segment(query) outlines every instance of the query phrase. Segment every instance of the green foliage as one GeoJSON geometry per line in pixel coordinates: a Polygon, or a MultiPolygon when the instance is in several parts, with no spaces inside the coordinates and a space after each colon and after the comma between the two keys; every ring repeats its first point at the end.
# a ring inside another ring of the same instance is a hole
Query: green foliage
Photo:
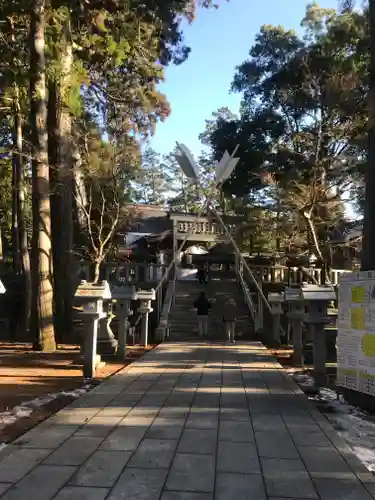
{"type": "MultiPolygon", "coordinates": [[[[23,290],[18,291],[23,303],[21,327],[26,330],[31,309],[33,334],[45,346],[55,346],[51,315],[62,337],[72,330],[72,280],[69,273],[72,262],[73,213],[76,220],[74,250],[95,262],[95,277],[99,278],[99,267],[115,248],[117,231],[126,229],[127,214],[124,206],[139,194],[133,189],[136,176],[143,172],[142,187],[150,180],[150,168],[140,171],[140,142],[152,134],[157,123],[170,115],[168,99],[157,88],[163,77],[166,64],[184,62],[189,52],[183,41],[182,24],[183,19],[192,20],[197,4],[191,0],[87,0],[80,2],[65,0],[32,0],[0,0],[0,48],[1,52],[0,84],[0,222],[2,235],[12,236],[13,270],[24,273],[23,290]],[[31,225],[30,199],[33,203],[31,272],[33,284],[31,297],[27,233],[31,225]],[[50,220],[52,235],[47,239],[41,234],[50,220]],[[50,208],[40,203],[50,189],[50,208]],[[28,183],[32,164],[32,193],[28,183]]],[[[147,197],[158,197],[155,181],[152,193],[147,192],[147,197]]],[[[208,8],[214,6],[210,0],[197,2],[208,8]]]]}
{"type": "Polygon", "coordinates": [[[200,183],[198,187],[188,179],[182,172],[175,158],[176,150],[163,158],[151,148],[147,148],[142,155],[142,159],[140,168],[134,171],[134,182],[132,183],[134,191],[133,196],[134,201],[144,203],[170,206],[172,210],[188,213],[195,213],[199,211],[203,202],[207,196],[215,201],[216,195],[213,189],[214,185],[214,173],[215,175],[214,163],[210,155],[208,156],[202,153],[198,160],[200,172],[199,179],[200,183]]]}
{"type": "Polygon", "coordinates": [[[82,162],[80,170],[81,174],[82,186],[77,183],[74,190],[76,203],[81,216],[80,237],[76,242],[76,252],[96,263],[101,263],[113,250],[118,232],[123,229],[128,215],[125,208],[128,203],[132,200],[134,193],[129,187],[130,182],[134,177],[138,167],[139,151],[137,144],[126,137],[122,142],[115,139],[103,140],[101,132],[88,117],[80,125],[87,132],[83,140],[77,129],[78,145],[82,162]]]}
{"type": "MultiPolygon", "coordinates": [[[[151,1],[127,0],[123,2],[108,0],[101,2],[92,0],[82,3],[72,3],[66,0],[54,0],[48,4],[46,12],[45,48],[47,63],[46,79],[61,85],[60,104],[77,117],[86,110],[95,111],[98,125],[104,122],[109,133],[150,135],[154,129],[157,122],[166,118],[171,113],[166,97],[157,90],[157,85],[164,79],[164,66],[172,62],[179,63],[186,59],[189,49],[184,45],[181,23],[185,17],[191,22],[198,4],[189,0],[165,0],[151,1]],[[73,62],[69,70],[68,78],[64,75],[63,56],[69,45],[73,51],[73,62]]],[[[28,39],[30,6],[26,1],[0,0],[0,12],[2,21],[0,43],[2,54],[2,64],[0,80],[1,112],[6,109],[9,114],[9,102],[12,86],[15,80],[28,99],[28,70],[29,60],[28,39]]],[[[210,0],[198,3],[207,8],[215,6],[210,0]]],[[[24,111],[28,118],[27,101],[24,111]]]]}
{"type": "MultiPolygon", "coordinates": [[[[118,170],[123,202],[132,200],[136,195],[133,184],[139,163],[138,138],[152,134],[157,122],[166,118],[171,111],[166,97],[157,90],[157,85],[164,79],[164,68],[167,64],[184,62],[190,50],[185,46],[181,29],[183,18],[192,21],[198,5],[207,8],[216,6],[210,1],[194,2],[190,0],[126,0],[122,3],[115,0],[90,0],[76,3],[65,0],[53,0],[47,4],[45,34],[46,79],[50,87],[55,89],[58,102],[54,103],[54,111],[58,114],[63,108],[73,117],[74,130],[72,136],[76,141],[81,158],[83,173],[88,176],[87,165],[90,165],[90,175],[97,175],[103,185],[103,170],[108,172],[108,166],[114,158],[108,142],[101,141],[100,134],[107,133],[110,137],[110,144],[116,144],[115,161],[122,165],[118,170]],[[70,50],[72,54],[71,63],[66,70],[66,55],[70,50]]],[[[24,1],[0,0],[0,49],[2,54],[0,77],[0,114],[1,138],[0,151],[8,165],[14,148],[11,137],[12,131],[13,101],[17,91],[23,122],[23,149],[27,166],[30,152],[29,113],[29,39],[30,15],[33,5],[24,1]]],[[[3,214],[10,214],[10,204],[3,214]]]]}
{"type": "Polygon", "coordinates": [[[160,155],[156,153],[153,149],[149,147],[143,152],[141,167],[136,174],[136,179],[134,184],[135,192],[135,201],[148,204],[160,205],[164,205],[168,196],[169,187],[172,181],[168,171],[164,166],[161,161],[160,155]]]}
{"type": "Polygon", "coordinates": [[[250,202],[257,192],[261,195],[263,207],[280,217],[279,201],[287,213],[282,215],[290,220],[285,240],[305,234],[304,241],[298,243],[317,253],[323,252],[331,228],[344,217],[342,197],[350,188],[357,197],[362,195],[363,170],[366,131],[369,57],[369,33],[366,12],[348,11],[338,13],[331,9],[322,9],[315,3],[308,6],[302,24],[305,30],[302,38],[292,31],[279,26],[262,26],[249,53],[249,58],[237,67],[231,89],[242,94],[240,117],[229,116],[222,109],[207,125],[207,129],[202,138],[210,146],[217,161],[226,150],[231,151],[239,144],[238,154],[240,161],[234,173],[224,187],[225,195],[241,197],[250,202]],[[312,242],[317,235],[318,246],[312,242]]]}

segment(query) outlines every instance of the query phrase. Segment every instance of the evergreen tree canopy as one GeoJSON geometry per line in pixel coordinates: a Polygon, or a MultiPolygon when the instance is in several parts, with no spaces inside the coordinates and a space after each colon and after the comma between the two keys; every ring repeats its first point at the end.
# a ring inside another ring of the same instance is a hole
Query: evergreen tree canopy
{"type": "Polygon", "coordinates": [[[306,14],[301,23],[304,30],[302,37],[281,26],[262,26],[249,53],[249,58],[237,67],[232,84],[232,91],[241,93],[242,98],[239,118],[231,115],[223,107],[207,124],[206,132],[200,137],[211,147],[214,158],[219,160],[225,150],[231,151],[239,144],[238,154],[240,161],[231,177],[224,186],[225,195],[242,198],[245,205],[253,206],[253,217],[268,209],[277,219],[278,228],[288,220],[286,235],[306,233],[305,243],[300,245],[311,248],[322,260],[329,261],[327,243],[331,229],[344,217],[343,196],[351,192],[361,206],[363,191],[363,175],[365,164],[369,58],[369,31],[366,11],[322,9],[314,2],[307,7],[306,14]]]}

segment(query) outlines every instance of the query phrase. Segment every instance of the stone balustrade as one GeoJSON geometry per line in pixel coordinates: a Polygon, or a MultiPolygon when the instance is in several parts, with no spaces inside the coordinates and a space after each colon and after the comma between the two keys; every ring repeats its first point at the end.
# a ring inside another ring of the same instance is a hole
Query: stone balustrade
{"type": "MultiPolygon", "coordinates": [[[[140,282],[158,282],[165,272],[167,265],[148,263],[136,263],[132,262],[123,264],[119,264],[111,262],[103,264],[103,273],[102,278],[110,282],[114,280],[119,280],[127,283],[136,284],[140,282]]],[[[306,280],[299,268],[295,267],[289,267],[277,265],[273,266],[269,265],[249,265],[250,269],[256,277],[266,283],[300,283],[306,280]]],[[[90,281],[92,272],[92,264],[88,262],[78,262],[77,277],[90,281]]],[[[340,274],[351,272],[350,270],[331,269],[330,280],[335,287],[338,283],[340,274]]],[[[311,267],[306,269],[306,272],[315,278],[319,284],[321,281],[321,269],[311,267]]]]}
{"type": "MultiPolygon", "coordinates": [[[[102,279],[111,282],[118,281],[130,284],[136,284],[142,282],[151,283],[160,281],[167,267],[167,265],[147,263],[127,263],[123,264],[111,263],[104,263],[102,271],[102,279]]],[[[92,278],[93,267],[90,262],[80,262],[76,265],[78,266],[77,275],[80,279],[84,279],[88,281],[92,278]]]]}
{"type": "MultiPolygon", "coordinates": [[[[256,266],[250,265],[249,266],[254,275],[264,282],[271,283],[288,283],[289,281],[292,283],[300,283],[307,280],[299,268],[276,265],[275,266],[259,265],[256,266]]],[[[334,286],[338,285],[340,273],[341,274],[352,272],[351,270],[332,269],[330,273],[330,281],[334,286]]],[[[305,268],[307,273],[315,279],[319,283],[321,283],[321,279],[322,269],[311,267],[309,268],[305,268]]]]}

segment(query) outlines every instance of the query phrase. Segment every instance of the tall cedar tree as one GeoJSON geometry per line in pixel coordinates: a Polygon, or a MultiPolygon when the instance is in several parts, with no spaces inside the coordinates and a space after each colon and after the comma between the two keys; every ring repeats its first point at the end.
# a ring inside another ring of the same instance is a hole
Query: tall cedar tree
{"type": "Polygon", "coordinates": [[[32,314],[31,325],[36,344],[42,351],[53,351],[56,347],[54,334],[53,315],[53,286],[51,239],[50,190],[48,154],[47,114],[46,74],[45,55],[45,0],[34,0],[31,16],[30,37],[30,118],[32,133],[32,199],[33,221],[32,248],[32,314]]]}

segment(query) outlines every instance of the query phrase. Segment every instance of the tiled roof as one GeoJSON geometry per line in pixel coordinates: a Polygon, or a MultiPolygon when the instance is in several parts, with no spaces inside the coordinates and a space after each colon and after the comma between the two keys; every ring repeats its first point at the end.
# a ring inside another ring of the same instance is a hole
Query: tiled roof
{"type": "Polygon", "coordinates": [[[133,214],[129,223],[131,232],[144,233],[160,233],[172,229],[172,224],[168,217],[169,213],[168,209],[162,206],[154,205],[133,204],[128,206],[129,209],[133,214]]]}

